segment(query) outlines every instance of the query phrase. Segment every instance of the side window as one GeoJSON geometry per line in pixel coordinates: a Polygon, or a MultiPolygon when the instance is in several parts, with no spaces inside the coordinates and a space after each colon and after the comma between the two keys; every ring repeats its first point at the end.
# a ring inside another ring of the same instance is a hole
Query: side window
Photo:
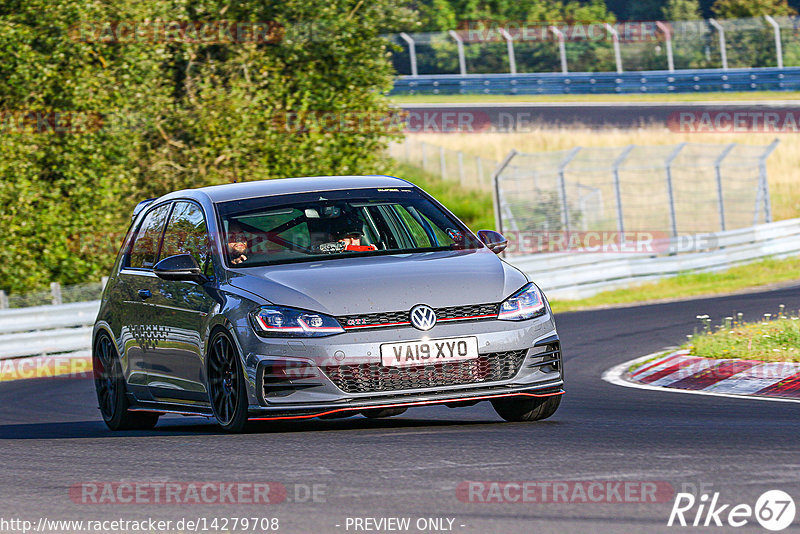
{"type": "Polygon", "coordinates": [[[181,254],[192,254],[202,269],[209,257],[209,243],[206,224],[202,210],[199,206],[191,202],[176,202],[166,230],[160,258],[181,254]]]}
{"type": "Polygon", "coordinates": [[[169,212],[170,204],[166,204],[149,212],[145,217],[139,229],[130,251],[128,266],[132,268],[140,268],[149,269],[153,267],[157,259],[159,244],[166,220],[169,212]]]}

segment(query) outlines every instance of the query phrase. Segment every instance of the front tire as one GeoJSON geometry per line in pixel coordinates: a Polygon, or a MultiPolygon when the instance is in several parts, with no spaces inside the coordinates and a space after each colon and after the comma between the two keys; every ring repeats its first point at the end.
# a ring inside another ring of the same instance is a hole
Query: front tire
{"type": "Polygon", "coordinates": [[[219,425],[226,431],[236,433],[243,431],[248,421],[248,402],[246,384],[238,351],[230,337],[222,331],[218,331],[211,339],[208,357],[208,377],[209,395],[213,411],[219,425]]]}
{"type": "Polygon", "coordinates": [[[158,421],[160,414],[154,413],[140,413],[127,411],[130,406],[126,393],[125,381],[120,362],[115,348],[107,334],[100,334],[96,340],[93,349],[93,370],[98,403],[103,419],[108,428],[113,431],[124,430],[148,430],[154,428],[158,421]]]}
{"type": "Polygon", "coordinates": [[[511,397],[496,399],[491,401],[494,408],[498,415],[507,421],[512,422],[523,422],[541,420],[545,419],[553,415],[560,405],[561,395],[556,395],[545,397],[511,397]]]}

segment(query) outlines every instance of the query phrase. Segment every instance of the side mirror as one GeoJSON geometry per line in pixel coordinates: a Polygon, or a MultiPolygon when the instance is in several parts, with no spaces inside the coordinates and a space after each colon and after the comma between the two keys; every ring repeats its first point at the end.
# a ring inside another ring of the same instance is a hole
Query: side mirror
{"type": "Polygon", "coordinates": [[[505,250],[508,244],[508,240],[501,234],[495,231],[489,230],[481,230],[476,233],[480,239],[490,250],[496,254],[499,254],[505,250]]]}
{"type": "Polygon", "coordinates": [[[154,272],[160,279],[175,281],[193,281],[199,283],[203,283],[209,279],[202,274],[201,270],[195,258],[190,254],[180,254],[165,258],[157,263],[154,267],[154,272]]]}

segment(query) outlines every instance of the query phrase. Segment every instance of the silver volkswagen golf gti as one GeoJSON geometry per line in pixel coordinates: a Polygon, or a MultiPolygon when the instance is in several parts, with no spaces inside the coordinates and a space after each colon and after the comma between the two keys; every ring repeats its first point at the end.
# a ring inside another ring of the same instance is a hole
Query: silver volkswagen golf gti
{"type": "Polygon", "coordinates": [[[371,418],[398,415],[410,407],[439,404],[463,408],[488,399],[501,417],[512,422],[546,419],[558,409],[563,382],[562,357],[554,319],[545,296],[523,273],[498,258],[507,242],[498,232],[480,231],[477,236],[432,197],[406,180],[384,176],[354,176],[283,179],[216,186],[175,192],[138,205],[105,290],[93,335],[95,383],[101,415],[111,429],[152,428],[163,413],[213,416],[226,431],[241,431],[249,420],[332,418],[361,414],[371,418]]]}

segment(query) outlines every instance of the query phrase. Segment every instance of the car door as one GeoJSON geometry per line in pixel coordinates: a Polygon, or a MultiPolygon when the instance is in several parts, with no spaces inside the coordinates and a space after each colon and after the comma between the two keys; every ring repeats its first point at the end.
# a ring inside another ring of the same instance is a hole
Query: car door
{"type": "Polygon", "coordinates": [[[158,337],[164,333],[154,320],[155,310],[151,303],[152,296],[157,290],[157,279],[152,269],[156,261],[162,236],[171,207],[170,202],[155,207],[148,211],[138,228],[125,257],[119,275],[118,288],[122,296],[120,310],[122,329],[122,352],[130,391],[140,398],[149,399],[147,384],[145,355],[158,341],[158,337]]]}
{"type": "MultiPolygon", "coordinates": [[[[203,401],[208,400],[204,377],[203,341],[205,325],[216,301],[208,291],[213,283],[201,284],[189,281],[170,281],[156,278],[151,304],[158,310],[156,320],[164,332],[156,344],[145,353],[148,387],[151,395],[156,399],[168,402],[203,401]]],[[[201,206],[193,201],[176,201],[166,227],[159,260],[179,254],[191,254],[209,276],[213,275],[206,221],[201,206]]]]}

